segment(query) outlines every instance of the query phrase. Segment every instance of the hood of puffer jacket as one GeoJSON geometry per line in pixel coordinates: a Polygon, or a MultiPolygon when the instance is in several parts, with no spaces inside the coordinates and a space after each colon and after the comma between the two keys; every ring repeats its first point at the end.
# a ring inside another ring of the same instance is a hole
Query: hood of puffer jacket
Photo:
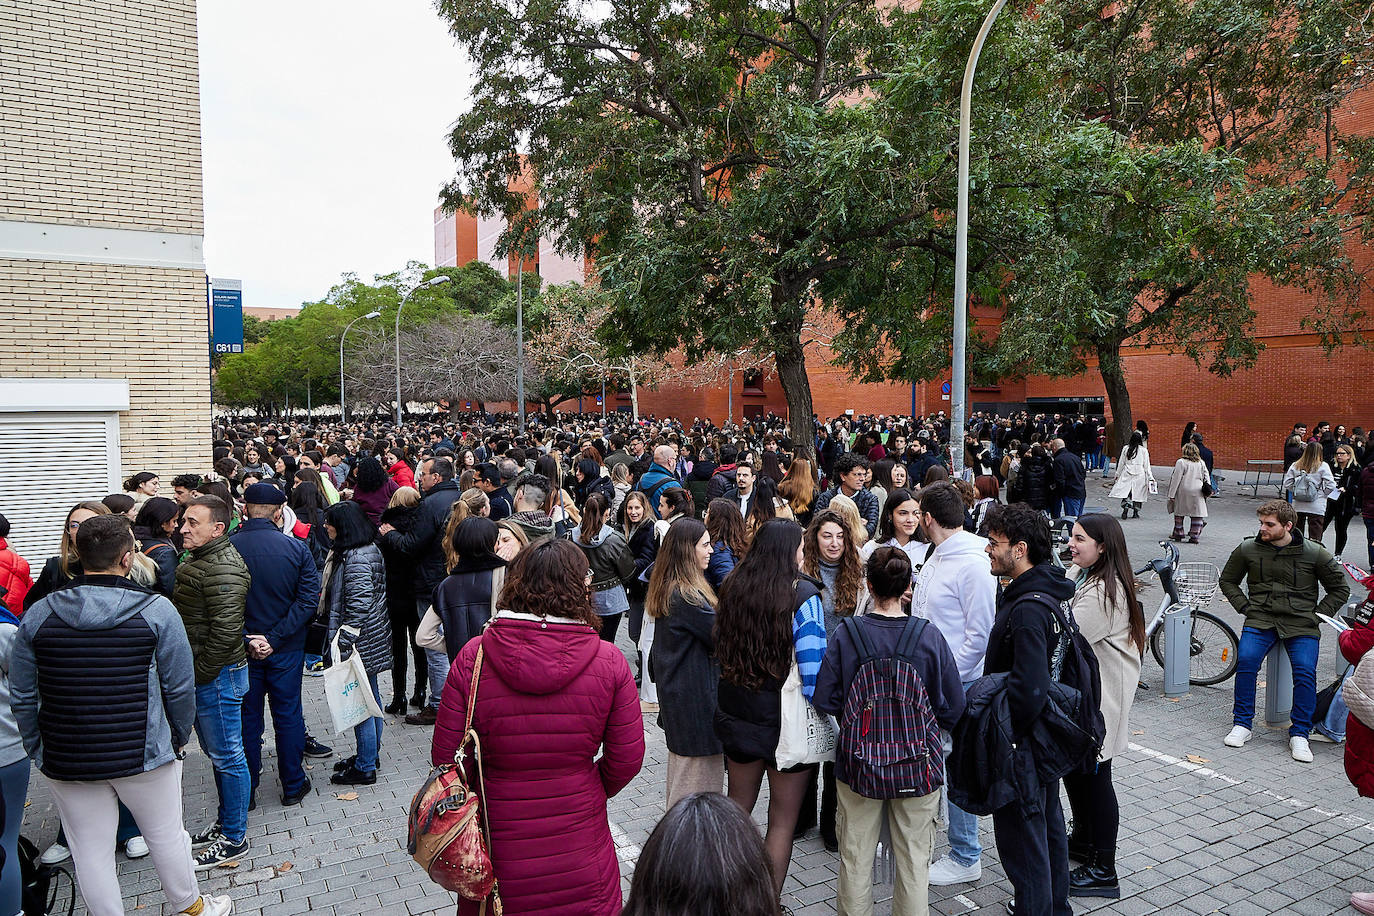
{"type": "Polygon", "coordinates": [[[73,586],[50,593],[43,601],[54,614],[74,629],[87,631],[112,629],[158,600],[160,596],[120,576],[100,575],[77,578],[73,586]]]}
{"type": "Polygon", "coordinates": [[[597,633],[585,624],[546,622],[498,616],[487,628],[482,637],[485,664],[490,664],[506,685],[520,692],[533,695],[547,695],[563,689],[585,670],[597,655],[600,639],[597,633]]]}

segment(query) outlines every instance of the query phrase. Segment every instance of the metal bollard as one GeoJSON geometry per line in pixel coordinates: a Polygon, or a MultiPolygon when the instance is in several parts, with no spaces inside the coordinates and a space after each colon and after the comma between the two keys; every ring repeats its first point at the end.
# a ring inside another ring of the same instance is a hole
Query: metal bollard
{"type": "Polygon", "coordinates": [[[1187,694],[1190,689],[1191,657],[1191,632],[1192,618],[1191,609],[1187,604],[1180,602],[1166,610],[1162,625],[1165,629],[1164,638],[1164,696],[1169,697],[1179,697],[1187,694]]]}
{"type": "Polygon", "coordinates": [[[1278,641],[1266,657],[1265,720],[1266,724],[1273,726],[1281,725],[1289,721],[1292,707],[1293,673],[1288,655],[1283,643],[1278,641]]]}

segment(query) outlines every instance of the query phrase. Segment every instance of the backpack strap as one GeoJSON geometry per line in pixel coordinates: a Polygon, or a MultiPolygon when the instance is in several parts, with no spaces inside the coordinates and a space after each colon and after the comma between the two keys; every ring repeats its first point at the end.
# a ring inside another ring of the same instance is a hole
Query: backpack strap
{"type": "Polygon", "coordinates": [[[841,625],[849,634],[851,638],[858,648],[861,654],[857,664],[861,665],[877,656],[876,648],[856,616],[842,618],[841,625]]]}
{"type": "Polygon", "coordinates": [[[924,618],[909,616],[903,631],[896,645],[893,657],[895,659],[913,659],[916,648],[925,628],[929,621],[924,618]]]}

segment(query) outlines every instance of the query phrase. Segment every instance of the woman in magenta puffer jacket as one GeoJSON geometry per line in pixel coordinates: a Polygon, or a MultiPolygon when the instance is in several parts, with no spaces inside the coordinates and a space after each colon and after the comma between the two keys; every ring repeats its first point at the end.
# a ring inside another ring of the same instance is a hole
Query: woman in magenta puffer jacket
{"type": "MultiPolygon", "coordinates": [[[[431,751],[435,766],[452,762],[461,738],[469,688],[479,646],[484,655],[473,724],[481,742],[493,863],[506,916],[558,913],[562,916],[615,916],[621,912],[620,870],[607,816],[607,801],[625,787],[641,768],[645,750],[642,719],[633,677],[621,651],[598,637],[599,622],[587,592],[588,565],[584,553],[568,540],[554,539],[521,551],[508,570],[498,612],[482,635],[470,640],[453,663],[443,693],[431,751]]],[[[477,913],[476,905],[460,900],[459,914],[477,913]]]]}

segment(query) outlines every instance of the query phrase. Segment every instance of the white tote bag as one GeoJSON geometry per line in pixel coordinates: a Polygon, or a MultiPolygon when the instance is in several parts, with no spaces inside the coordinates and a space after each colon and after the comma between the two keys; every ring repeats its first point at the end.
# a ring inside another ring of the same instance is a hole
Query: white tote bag
{"type": "MultiPolygon", "coordinates": [[[[355,646],[348,659],[340,662],[341,651],[339,643],[339,635],[345,627],[341,627],[332,643],[333,664],[324,671],[323,678],[327,700],[336,733],[341,733],[358,725],[371,717],[382,717],[383,713],[372,692],[361,654],[355,646]]],[[[353,627],[346,627],[356,640],[358,633],[353,627]]]]}
{"type": "Polygon", "coordinates": [[[785,769],[799,765],[835,761],[836,734],[829,718],[816,710],[804,696],[798,667],[794,656],[789,673],[781,691],[781,711],[779,740],[775,756],[777,769],[785,769]]]}

